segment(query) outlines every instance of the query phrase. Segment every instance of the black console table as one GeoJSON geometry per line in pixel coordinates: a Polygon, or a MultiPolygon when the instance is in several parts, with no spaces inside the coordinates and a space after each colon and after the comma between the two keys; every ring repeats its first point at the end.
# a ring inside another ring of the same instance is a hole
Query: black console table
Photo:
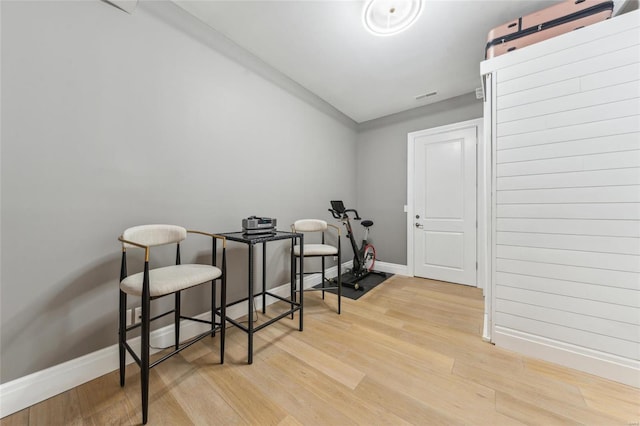
{"type": "MultiPolygon", "coordinates": [[[[248,297],[235,302],[229,305],[244,302],[248,302],[248,326],[244,325],[232,318],[227,317],[226,320],[248,334],[248,365],[253,363],[253,334],[265,327],[289,315],[293,316],[294,312],[299,311],[299,330],[303,331],[303,291],[299,291],[299,299],[296,298],[295,280],[293,264],[295,260],[293,254],[293,247],[297,241],[301,248],[300,256],[303,256],[303,235],[299,233],[277,231],[270,233],[251,235],[238,232],[221,233],[227,240],[247,244],[248,248],[248,297]],[[289,300],[266,290],[266,242],[291,239],[291,294],[289,300]],[[255,296],[254,291],[254,263],[253,254],[255,244],[263,244],[262,257],[262,288],[260,294],[262,298],[262,312],[266,314],[266,295],[270,296],[290,304],[290,309],[264,323],[254,327],[253,309],[252,308],[255,296]]],[[[300,282],[302,287],[304,274],[302,261],[299,272],[300,282]]]]}

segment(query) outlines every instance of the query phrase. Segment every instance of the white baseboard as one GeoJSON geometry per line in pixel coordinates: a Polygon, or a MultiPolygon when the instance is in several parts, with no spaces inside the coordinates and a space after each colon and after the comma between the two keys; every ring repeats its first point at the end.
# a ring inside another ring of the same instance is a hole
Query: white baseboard
{"type": "MultiPolygon", "coordinates": [[[[0,384],[0,418],[4,417],[118,369],[119,365],[118,344],[111,346],[63,363],[28,375],[6,383],[0,384]]],[[[151,333],[150,342],[152,347],[167,347],[173,344],[174,339],[173,324],[155,330],[151,333]]],[[[183,321],[181,325],[181,335],[183,341],[208,330],[206,324],[187,321],[183,321]]],[[[247,304],[240,303],[227,308],[227,317],[238,318],[247,314],[247,304]]],[[[304,277],[304,288],[313,287],[321,282],[321,274],[315,274],[304,277]]],[[[290,284],[286,283],[269,291],[280,296],[287,297],[290,291],[290,284]]],[[[140,350],[140,338],[129,339],[129,343],[136,352],[140,350]]],[[[326,270],[326,276],[333,279],[337,274],[337,266],[326,270]]],[[[207,312],[196,317],[201,319],[210,320],[211,314],[207,312]]],[[[279,300],[268,296],[267,305],[274,303],[279,300]]],[[[261,296],[255,299],[256,306],[261,306],[262,301],[261,296]]],[[[133,359],[127,354],[127,364],[133,363],[133,359]]],[[[350,267],[352,262],[346,262],[342,268],[350,267]]],[[[151,349],[152,354],[159,351],[151,349]]]]}
{"type": "Polygon", "coordinates": [[[487,312],[485,311],[484,315],[483,328],[483,333],[482,335],[483,341],[488,342],[490,343],[491,341],[490,329],[489,324],[489,317],[487,312]]]}
{"type": "Polygon", "coordinates": [[[408,270],[407,265],[403,265],[384,262],[376,260],[374,267],[375,270],[377,271],[399,275],[408,276],[408,270]]]}
{"type": "Polygon", "coordinates": [[[493,335],[493,342],[498,346],[532,357],[551,362],[599,376],[608,379],[635,387],[640,389],[640,362],[585,348],[502,327],[496,326],[493,335]]]}

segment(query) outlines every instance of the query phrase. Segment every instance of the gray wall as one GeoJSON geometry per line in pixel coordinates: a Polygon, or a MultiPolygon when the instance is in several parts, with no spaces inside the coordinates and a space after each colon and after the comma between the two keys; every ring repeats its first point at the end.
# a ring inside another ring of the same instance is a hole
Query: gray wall
{"type": "MultiPolygon", "coordinates": [[[[193,29],[179,29],[151,3],[142,2],[132,16],[99,1],[45,2],[2,2],[1,225],[1,382],[6,382],[116,343],[119,260],[120,249],[116,239],[124,228],[143,223],[172,223],[215,232],[238,230],[241,218],[253,214],[277,217],[284,230],[296,217],[329,217],[327,201],[338,197],[355,204],[356,127],[311,96],[292,96],[296,85],[278,84],[242,64],[210,48],[212,41],[194,39],[193,29]]],[[[230,291],[232,299],[245,294],[246,249],[230,246],[230,291]]],[[[272,285],[288,282],[285,249],[275,245],[269,259],[272,285]]],[[[208,245],[198,239],[191,251],[187,245],[183,261],[198,257],[206,260],[208,245]]],[[[203,312],[201,305],[190,305],[187,310],[203,312]]],[[[183,16],[174,21],[190,22],[183,16]]]]}
{"type": "Polygon", "coordinates": [[[471,93],[423,107],[360,124],[357,140],[357,204],[359,212],[363,218],[368,218],[374,221],[374,226],[371,230],[370,239],[375,245],[377,258],[382,261],[403,265],[407,264],[406,214],[403,209],[407,201],[407,133],[482,117],[482,102],[475,99],[475,94],[471,93]]]}
{"type": "MultiPolygon", "coordinates": [[[[406,133],[482,116],[481,103],[469,95],[355,126],[353,122],[302,88],[205,28],[172,4],[142,1],[132,16],[101,2],[1,2],[2,65],[1,160],[0,382],[6,382],[111,345],[116,342],[117,291],[120,253],[116,238],[124,228],[143,223],[173,223],[215,232],[239,229],[240,218],[255,214],[277,217],[282,229],[298,217],[328,217],[328,200],[342,199],[376,222],[371,237],[382,261],[406,265],[406,133]]],[[[246,248],[229,245],[230,299],[242,297],[246,287],[246,248]]],[[[274,286],[288,281],[286,250],[276,245],[268,254],[269,280],[274,286]]],[[[207,261],[208,246],[204,240],[186,246],[185,258],[207,261]]],[[[205,308],[202,303],[189,303],[185,310],[200,314],[205,308]]],[[[208,299],[206,291],[197,289],[190,299],[208,299]]],[[[152,256],[152,262],[164,260],[171,256],[163,253],[152,256]]],[[[133,273],[141,262],[129,262],[133,273]]],[[[352,257],[346,244],[344,260],[352,257]]]]}

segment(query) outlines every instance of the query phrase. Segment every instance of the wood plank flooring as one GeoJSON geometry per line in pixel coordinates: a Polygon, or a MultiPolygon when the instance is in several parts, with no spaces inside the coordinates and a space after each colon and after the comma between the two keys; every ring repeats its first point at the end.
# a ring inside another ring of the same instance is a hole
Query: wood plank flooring
{"type": "MultiPolygon", "coordinates": [[[[285,319],[255,334],[254,365],[246,365],[247,336],[234,327],[229,328],[225,365],[219,365],[218,338],[204,340],[151,370],[149,425],[426,425],[540,425],[571,424],[602,425],[638,425],[640,421],[640,390],[549,363],[524,357],[483,342],[481,338],[483,303],[480,289],[434,281],[395,276],[356,301],[343,298],[343,315],[335,314],[336,297],[328,294],[323,302],[317,292],[305,294],[305,331],[297,332],[297,320],[285,319]]],[[[127,385],[120,389],[116,371],[0,420],[0,425],[127,425],[140,423],[139,371],[135,365],[127,367],[127,385]]],[[[277,315],[278,305],[269,308],[269,316],[277,315]]],[[[267,318],[260,313],[259,322],[267,318]]]]}

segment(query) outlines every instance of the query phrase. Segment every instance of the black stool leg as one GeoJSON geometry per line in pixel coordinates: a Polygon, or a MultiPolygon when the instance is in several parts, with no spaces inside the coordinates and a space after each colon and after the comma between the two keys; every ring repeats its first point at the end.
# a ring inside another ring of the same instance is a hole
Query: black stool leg
{"type": "Polygon", "coordinates": [[[342,288],[342,284],[341,261],[341,245],[340,238],[338,238],[338,251],[337,256],[338,260],[337,265],[337,270],[338,278],[337,276],[338,288],[338,314],[342,313],[341,312],[341,304],[342,288]]]}
{"type": "MultiPolygon", "coordinates": [[[[291,298],[293,302],[297,302],[297,269],[298,263],[301,259],[297,256],[292,257],[292,264],[291,266],[292,270],[291,293],[291,298]]],[[[293,315],[292,313],[292,317],[293,319],[293,315]]]]}
{"type": "Polygon", "coordinates": [[[341,312],[341,306],[342,286],[342,282],[341,263],[340,259],[339,257],[337,266],[337,270],[338,278],[337,276],[338,292],[337,290],[338,296],[338,314],[342,313],[341,312]]]}
{"type": "Polygon", "coordinates": [[[226,252],[227,251],[223,250],[223,272],[221,284],[221,297],[220,320],[220,361],[222,365],[224,362],[225,343],[226,331],[226,296],[227,292],[226,273],[226,252]]]}
{"type": "Polygon", "coordinates": [[[321,286],[323,290],[322,291],[322,298],[324,301],[325,297],[325,290],[324,292],[325,284],[325,258],[323,255],[321,258],[321,269],[322,267],[321,280],[322,284],[321,286]]]}
{"type": "Polygon", "coordinates": [[[126,307],[127,295],[120,289],[119,306],[119,363],[120,385],[123,388],[125,384],[125,348],[124,344],[126,340],[126,307]]]}
{"type": "Polygon", "coordinates": [[[150,307],[149,284],[149,269],[148,262],[146,262],[143,283],[142,306],[141,342],[141,396],[143,424],[147,424],[148,416],[149,386],[149,356],[150,349],[149,345],[150,341],[150,307]]]}
{"type": "Polygon", "coordinates": [[[303,260],[300,256],[295,258],[294,267],[294,289],[293,296],[294,302],[297,302],[298,296],[298,285],[299,283],[302,287],[302,280],[298,278],[298,268],[300,264],[303,260]]]}
{"type": "Polygon", "coordinates": [[[175,303],[174,322],[175,344],[175,350],[179,349],[180,337],[180,327],[181,305],[181,292],[179,291],[175,293],[175,303]]]}
{"type": "MultiPolygon", "coordinates": [[[[119,343],[119,360],[120,384],[122,388],[125,383],[125,352],[126,332],[126,311],[127,295],[121,290],[119,290],[119,335],[118,339],[119,343]]],[[[126,250],[123,245],[121,260],[120,283],[127,277],[127,273],[126,250]]]]}
{"type": "MultiPolygon", "coordinates": [[[[221,306],[220,319],[220,323],[216,322],[217,309],[215,303],[215,299],[213,296],[217,290],[217,278],[211,281],[212,302],[211,309],[211,336],[214,337],[216,332],[216,324],[222,325],[222,309],[223,305],[221,306]]],[[[221,329],[221,363],[223,362],[224,338],[221,329]]]]}

